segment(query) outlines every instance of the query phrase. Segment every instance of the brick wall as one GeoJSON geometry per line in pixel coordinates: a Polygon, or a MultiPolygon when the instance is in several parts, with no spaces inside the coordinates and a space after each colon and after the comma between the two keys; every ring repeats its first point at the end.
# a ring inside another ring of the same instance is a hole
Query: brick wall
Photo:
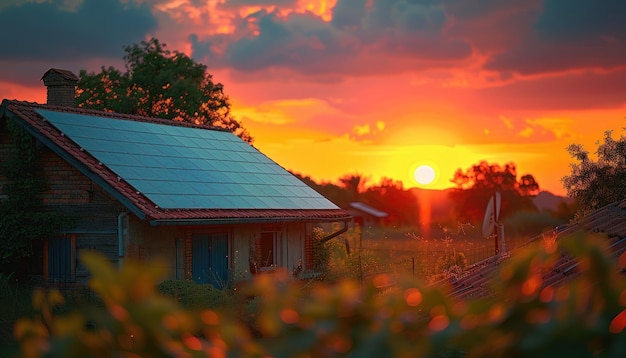
{"type": "MultiPolygon", "coordinates": [[[[76,235],[75,250],[80,257],[80,250],[95,250],[103,254],[115,264],[119,261],[118,252],[117,218],[120,213],[127,210],[103,189],[93,182],[64,160],[49,149],[44,147],[40,151],[39,163],[41,164],[41,172],[45,178],[46,190],[40,195],[46,210],[55,211],[76,219],[75,227],[69,230],[68,234],[76,235]]],[[[11,144],[4,120],[0,119],[0,169],[11,150],[11,144]]],[[[77,282],[82,283],[86,282],[89,272],[77,261],[75,276],[77,282]]],[[[6,178],[0,170],[0,200],[2,200],[2,188],[6,182],[6,178]]]]}
{"type": "Polygon", "coordinates": [[[4,194],[3,191],[3,187],[7,179],[4,173],[1,169],[4,165],[5,161],[9,156],[10,150],[9,136],[6,127],[5,121],[0,120],[0,200],[2,200],[4,194]]]}
{"type": "MultiPolygon", "coordinates": [[[[60,157],[47,148],[43,148],[40,152],[39,162],[46,184],[46,191],[41,194],[42,202],[47,205],[80,204],[87,204],[93,199],[94,183],[83,175],[60,157]]],[[[0,121],[0,201],[4,195],[3,188],[7,181],[6,177],[1,169],[12,151],[12,145],[10,136],[7,130],[5,121],[0,121]]]]}
{"type": "Polygon", "coordinates": [[[74,98],[75,94],[75,85],[71,84],[51,87],[53,86],[48,86],[47,97],[47,103],[53,105],[71,107],[76,107],[75,102],[76,102],[74,98]]]}
{"type": "Polygon", "coordinates": [[[43,166],[43,172],[46,183],[46,190],[41,196],[43,203],[47,205],[73,205],[88,204],[93,201],[93,196],[95,184],[89,179],[60,157],[50,150],[45,149],[41,154],[40,161],[43,166]]]}

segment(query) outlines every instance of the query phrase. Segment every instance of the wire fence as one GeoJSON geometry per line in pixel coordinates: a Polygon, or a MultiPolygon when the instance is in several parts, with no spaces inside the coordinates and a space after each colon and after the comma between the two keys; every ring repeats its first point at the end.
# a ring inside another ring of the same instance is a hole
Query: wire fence
{"type": "MultiPolygon", "coordinates": [[[[481,241],[463,242],[442,241],[414,244],[410,250],[405,247],[397,248],[392,245],[381,244],[372,246],[353,247],[346,262],[336,266],[332,275],[333,280],[346,277],[357,278],[362,282],[380,274],[387,274],[407,276],[430,281],[438,275],[450,273],[459,274],[472,265],[492,257],[497,254],[494,240],[485,240],[481,241]]],[[[498,245],[498,252],[514,250],[528,242],[522,239],[514,239],[498,245]]]]}

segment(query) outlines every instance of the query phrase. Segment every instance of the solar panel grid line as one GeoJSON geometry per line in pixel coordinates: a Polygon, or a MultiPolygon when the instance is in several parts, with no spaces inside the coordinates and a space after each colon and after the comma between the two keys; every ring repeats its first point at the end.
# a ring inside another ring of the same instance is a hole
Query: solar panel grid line
{"type": "Polygon", "coordinates": [[[257,185],[250,184],[244,183],[246,184],[239,184],[239,187],[244,195],[251,196],[256,196],[258,192],[257,185]]]}
{"type": "Polygon", "coordinates": [[[262,184],[267,185],[276,185],[280,183],[274,178],[268,175],[260,174],[256,174],[262,184]]]}
{"type": "Polygon", "coordinates": [[[277,198],[276,198],[279,202],[282,208],[299,208],[299,205],[287,197],[279,197],[277,198]]]}
{"type": "Polygon", "coordinates": [[[257,196],[258,199],[261,200],[261,201],[265,207],[277,208],[281,208],[277,200],[274,198],[267,196],[257,196]]]}
{"type": "Polygon", "coordinates": [[[251,209],[255,207],[258,203],[257,204],[254,200],[250,200],[250,198],[245,196],[240,196],[236,198],[238,203],[239,209],[251,209]]]}
{"type": "Polygon", "coordinates": [[[219,172],[220,176],[224,179],[224,182],[233,183],[231,184],[241,185],[247,183],[247,181],[245,177],[240,175],[236,172],[232,171],[233,172],[219,172]]]}
{"type": "Polygon", "coordinates": [[[240,163],[236,162],[232,162],[228,161],[230,162],[221,162],[229,169],[226,171],[243,172],[247,172],[249,167],[247,167],[244,165],[240,163]]]}
{"type": "Polygon", "coordinates": [[[289,197],[294,197],[296,198],[303,197],[303,196],[300,191],[297,190],[298,188],[291,185],[288,185],[284,186],[280,189],[284,190],[283,194],[289,197]]]}
{"type": "Polygon", "coordinates": [[[271,185],[265,185],[261,186],[262,191],[265,195],[273,197],[280,197],[280,192],[271,185]]]}
{"type": "Polygon", "coordinates": [[[230,153],[233,159],[233,160],[241,162],[253,162],[248,154],[244,152],[232,151],[230,153]]]}

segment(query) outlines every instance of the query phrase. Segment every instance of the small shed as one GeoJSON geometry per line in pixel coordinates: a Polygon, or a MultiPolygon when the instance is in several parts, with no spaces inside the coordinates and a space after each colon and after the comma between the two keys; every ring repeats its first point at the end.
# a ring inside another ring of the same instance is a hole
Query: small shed
{"type": "Polygon", "coordinates": [[[353,218],[353,222],[363,227],[373,227],[382,225],[384,219],[388,217],[388,213],[380,210],[361,202],[351,202],[347,210],[353,218]]]}

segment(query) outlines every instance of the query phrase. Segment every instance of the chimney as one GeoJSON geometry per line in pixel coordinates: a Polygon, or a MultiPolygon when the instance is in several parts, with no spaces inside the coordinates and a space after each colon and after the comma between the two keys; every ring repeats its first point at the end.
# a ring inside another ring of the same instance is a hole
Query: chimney
{"type": "Polygon", "coordinates": [[[45,73],[41,79],[47,87],[47,104],[50,105],[75,107],[75,97],[76,85],[78,81],[78,77],[70,71],[66,70],[52,68],[45,73]]]}

